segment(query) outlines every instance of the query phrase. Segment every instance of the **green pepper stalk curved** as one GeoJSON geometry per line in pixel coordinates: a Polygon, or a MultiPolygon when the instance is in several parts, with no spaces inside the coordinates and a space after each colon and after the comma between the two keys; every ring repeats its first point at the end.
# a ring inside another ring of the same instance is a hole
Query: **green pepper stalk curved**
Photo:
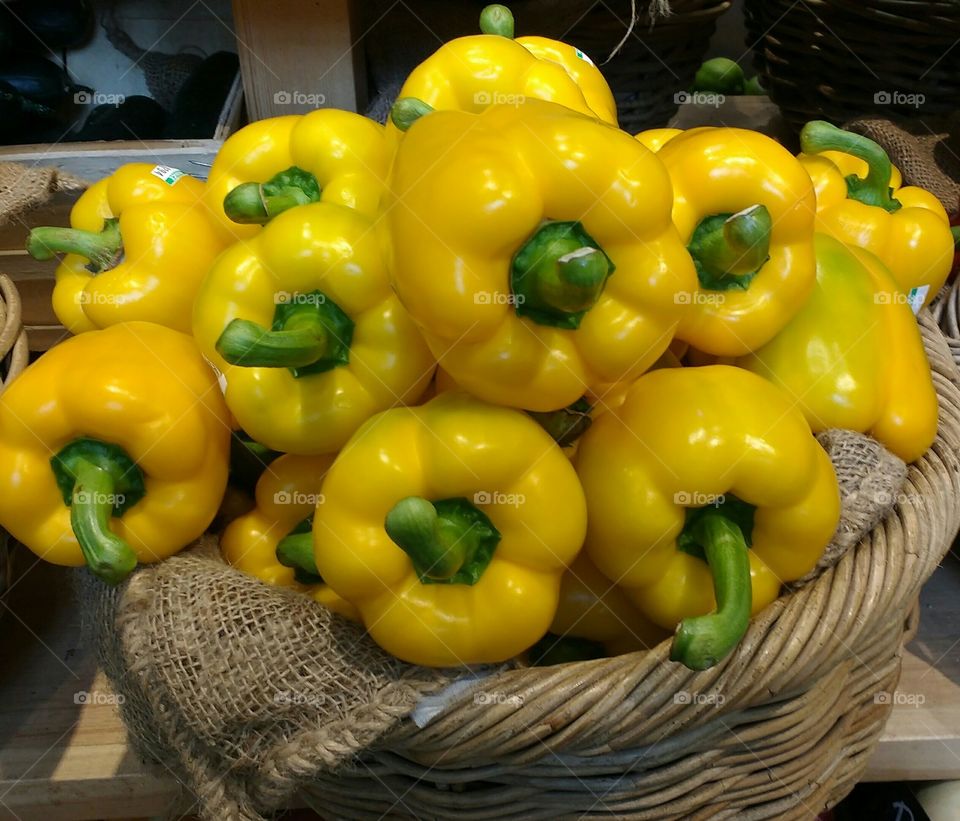
{"type": "Polygon", "coordinates": [[[295,580],[303,584],[323,584],[323,579],[316,565],[314,555],[312,529],[312,515],[301,522],[286,536],[278,542],[275,552],[278,563],[295,571],[295,580]]]}
{"type": "Polygon", "coordinates": [[[598,301],[608,278],[615,270],[614,264],[579,222],[552,221],[543,223],[514,256],[511,275],[511,287],[518,315],[527,317],[540,324],[569,329],[577,329],[583,317],[598,301]]]}
{"type": "Polygon", "coordinates": [[[482,9],[479,20],[480,31],[485,34],[502,36],[513,40],[515,31],[515,22],[513,14],[508,7],[500,4],[491,4],[482,9]]]}
{"type": "Polygon", "coordinates": [[[142,471],[119,446],[93,439],[81,438],[70,443],[51,459],[51,467],[65,503],[70,507],[71,524],[87,566],[99,578],[112,585],[121,583],[137,565],[138,559],[134,550],[109,529],[111,516],[120,516],[146,494],[142,471]]]}
{"type": "Polygon", "coordinates": [[[272,327],[268,329],[252,321],[238,318],[231,320],[216,342],[216,350],[229,364],[244,367],[287,367],[298,377],[323,372],[348,363],[354,323],[336,304],[319,291],[287,295],[277,306],[272,327]]]}
{"type": "Polygon", "coordinates": [[[691,670],[705,670],[715,665],[732,651],[741,640],[749,624],[752,602],[752,592],[748,545],[741,528],[721,511],[706,512],[691,524],[689,536],[702,548],[713,578],[717,609],[711,614],[684,619],[677,629],[671,649],[670,660],[681,662],[691,670]]]}
{"type": "Polygon", "coordinates": [[[501,535],[482,511],[463,497],[432,502],[421,497],[412,496],[399,500],[386,515],[384,525],[387,535],[409,556],[421,582],[474,585],[480,578],[492,559],[501,535]]]}
{"type": "Polygon", "coordinates": [[[526,411],[562,448],[573,444],[592,425],[592,418],[590,414],[593,406],[583,397],[567,407],[558,410],[542,412],[526,411]]]}
{"type": "Polygon", "coordinates": [[[390,111],[390,117],[393,124],[401,131],[405,132],[421,117],[434,111],[433,107],[421,99],[414,97],[404,97],[397,99],[390,111]]]}
{"type": "Polygon", "coordinates": [[[846,131],[824,121],[809,121],[800,132],[801,151],[806,154],[817,154],[823,151],[832,150],[849,154],[862,160],[868,165],[868,175],[863,179],[854,174],[846,177],[848,196],[852,199],[893,212],[901,208],[901,203],[892,196],[891,187],[892,166],[887,154],[879,144],[865,136],[846,131]]]}
{"type": "Polygon", "coordinates": [[[86,231],[81,229],[56,227],[38,227],[31,230],[26,242],[26,250],[35,259],[42,261],[50,260],[59,254],[70,253],[79,255],[89,260],[88,270],[94,273],[100,273],[116,266],[122,258],[123,252],[122,239],[119,228],[119,218],[106,218],[101,232],[86,231]]]}
{"type": "Polygon", "coordinates": [[[688,250],[693,259],[701,286],[709,290],[726,290],[732,288],[745,288],[769,258],[770,241],[773,224],[768,209],[760,203],[733,214],[721,214],[708,217],[702,220],[695,230],[688,245],[688,250]]]}
{"type": "Polygon", "coordinates": [[[319,201],[322,193],[319,183],[314,175],[293,165],[264,183],[254,182],[242,183],[230,191],[224,199],[223,208],[228,218],[240,224],[265,224],[282,212],[297,206],[319,201]]]}

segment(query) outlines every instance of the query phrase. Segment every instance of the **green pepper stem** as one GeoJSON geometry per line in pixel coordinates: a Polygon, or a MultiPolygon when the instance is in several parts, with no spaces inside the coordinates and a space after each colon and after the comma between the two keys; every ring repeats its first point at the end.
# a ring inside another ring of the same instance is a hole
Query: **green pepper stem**
{"type": "Polygon", "coordinates": [[[310,365],[324,357],[330,346],[330,336],[318,317],[312,322],[302,321],[295,326],[277,330],[268,330],[249,320],[235,319],[230,322],[217,341],[216,348],[225,361],[233,365],[248,367],[301,367],[310,365]]]}
{"type": "Polygon", "coordinates": [[[718,216],[705,218],[697,228],[689,244],[688,249],[695,262],[701,283],[706,288],[722,287],[721,283],[725,277],[748,277],[754,275],[763,265],[769,257],[770,239],[772,228],[772,219],[766,207],[758,204],[726,217],[718,216]]]}
{"type": "Polygon", "coordinates": [[[444,500],[433,503],[421,497],[412,496],[399,500],[386,515],[384,525],[387,534],[409,557],[421,581],[425,583],[459,583],[471,585],[479,580],[491,560],[500,535],[487,516],[478,508],[465,499],[460,498],[444,500]]]}
{"type": "Polygon", "coordinates": [[[530,411],[526,412],[562,447],[566,447],[572,444],[589,428],[592,423],[591,413],[592,407],[584,397],[569,406],[558,410],[542,412],[530,411]]]}
{"type": "Polygon", "coordinates": [[[109,525],[114,506],[116,484],[110,472],[84,459],[78,459],[71,466],[75,478],[71,506],[71,524],[87,565],[93,573],[108,584],[115,585],[123,581],[137,565],[137,555],[130,546],[111,531],[109,525]]]}
{"type": "Polygon", "coordinates": [[[297,206],[319,201],[321,196],[321,189],[315,175],[294,166],[277,174],[266,182],[248,182],[240,184],[229,192],[224,199],[223,205],[225,213],[229,219],[240,224],[264,224],[283,212],[297,206]]]}
{"type": "Polygon", "coordinates": [[[578,327],[582,318],[599,300],[607,280],[614,270],[613,263],[579,222],[558,222],[545,222],[519,250],[513,260],[511,283],[518,315],[529,317],[539,324],[573,329],[578,327]]]}
{"type": "Polygon", "coordinates": [[[694,525],[692,535],[704,551],[713,579],[717,609],[711,614],[683,619],[677,630],[671,649],[671,660],[678,661],[693,670],[705,670],[715,665],[732,651],[740,641],[749,623],[752,601],[751,577],[748,548],[741,528],[721,512],[705,514],[694,525]]]}
{"type": "Polygon", "coordinates": [[[479,20],[479,27],[482,34],[498,35],[510,39],[514,39],[515,25],[514,16],[508,7],[498,4],[492,4],[485,7],[481,12],[479,20]]]}
{"type": "Polygon", "coordinates": [[[217,340],[216,349],[228,364],[245,367],[283,367],[291,369],[296,377],[327,371],[348,362],[354,323],[336,304],[320,291],[285,294],[276,306],[272,327],[268,329],[250,320],[235,318],[227,326],[217,340]]]}
{"type": "Polygon", "coordinates": [[[312,532],[308,531],[303,533],[293,532],[279,541],[276,548],[276,556],[279,563],[286,567],[301,570],[310,575],[316,577],[320,575],[315,562],[312,532]]]}
{"type": "Polygon", "coordinates": [[[434,111],[433,107],[421,99],[413,97],[404,97],[398,99],[391,108],[390,117],[394,125],[401,131],[407,131],[417,119],[434,111]]]}
{"type": "Polygon", "coordinates": [[[95,232],[72,228],[52,227],[38,227],[31,230],[26,243],[26,250],[35,259],[43,261],[51,259],[58,254],[71,253],[81,256],[89,260],[89,270],[94,273],[99,273],[116,266],[121,258],[123,249],[118,218],[109,218],[104,220],[104,226],[100,232],[95,232]]]}
{"type": "Polygon", "coordinates": [[[953,237],[954,243],[955,248],[960,246],[960,226],[951,226],[950,230],[953,237]]]}
{"type": "Polygon", "coordinates": [[[743,93],[746,81],[745,74],[737,62],[725,57],[717,57],[705,61],[696,72],[692,87],[694,91],[711,92],[734,95],[743,93]]]}
{"type": "Polygon", "coordinates": [[[839,151],[857,157],[868,165],[868,174],[864,179],[850,174],[846,179],[849,197],[865,204],[883,208],[888,211],[897,211],[902,205],[892,196],[890,186],[892,166],[887,154],[879,144],[866,136],[846,131],[824,121],[809,121],[800,132],[801,151],[806,154],[816,154],[829,150],[839,151]]]}

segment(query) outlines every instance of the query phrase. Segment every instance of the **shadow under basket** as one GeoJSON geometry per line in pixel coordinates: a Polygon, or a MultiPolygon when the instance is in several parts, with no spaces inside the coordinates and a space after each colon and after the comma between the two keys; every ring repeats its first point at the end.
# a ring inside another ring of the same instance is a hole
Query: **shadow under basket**
{"type": "MultiPolygon", "coordinates": [[[[0,393],[28,364],[28,351],[26,334],[22,326],[20,297],[11,279],[4,274],[0,274],[0,393]]],[[[8,534],[0,527],[0,596],[3,596],[10,584],[12,576],[12,545],[8,534]]]]}
{"type": "Polygon", "coordinates": [[[866,0],[808,0],[798,3],[787,0],[744,0],[749,45],[754,51],[754,63],[770,96],[781,109],[786,120],[798,130],[809,119],[826,119],[839,124],[859,115],[912,118],[951,114],[960,99],[960,49],[953,48],[960,35],[960,4],[950,0],[866,0]]]}
{"type": "Polygon", "coordinates": [[[678,95],[690,89],[693,79],[707,52],[718,16],[730,7],[730,0],[671,0],[669,14],[661,17],[651,13],[652,2],[637,3],[638,18],[633,30],[613,57],[606,59],[623,39],[631,13],[631,4],[627,2],[598,3],[563,37],[591,56],[598,64],[615,95],[620,127],[632,133],[652,127],[664,126],[679,107],[678,95]]]}

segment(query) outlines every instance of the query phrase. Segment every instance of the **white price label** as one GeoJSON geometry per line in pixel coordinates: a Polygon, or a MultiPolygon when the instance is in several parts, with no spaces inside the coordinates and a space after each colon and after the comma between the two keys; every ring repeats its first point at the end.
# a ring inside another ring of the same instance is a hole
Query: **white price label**
{"type": "Polygon", "coordinates": [[[151,170],[151,174],[162,180],[168,185],[173,186],[185,174],[181,170],[167,166],[158,164],[151,170]]]}
{"type": "Polygon", "coordinates": [[[929,285],[925,285],[913,288],[908,293],[907,300],[914,314],[917,315],[925,302],[929,289],[929,285]]]}

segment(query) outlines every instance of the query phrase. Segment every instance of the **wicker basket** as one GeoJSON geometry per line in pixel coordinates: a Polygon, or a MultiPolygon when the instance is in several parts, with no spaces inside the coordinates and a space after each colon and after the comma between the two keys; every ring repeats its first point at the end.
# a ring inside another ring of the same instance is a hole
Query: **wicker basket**
{"type": "MultiPolygon", "coordinates": [[[[0,391],[27,366],[28,358],[28,351],[26,335],[21,322],[21,308],[19,295],[12,281],[6,275],[0,274],[0,391]]],[[[8,534],[0,528],[0,597],[4,594],[8,587],[12,576],[12,547],[9,543],[8,534]]]]}
{"type": "Polygon", "coordinates": [[[730,7],[730,0],[671,0],[669,15],[651,20],[650,2],[637,2],[639,18],[634,28],[615,55],[604,61],[623,39],[630,14],[630,3],[596,3],[565,38],[599,61],[603,72],[616,97],[620,127],[632,133],[652,127],[665,125],[678,108],[678,93],[688,90],[706,54],[719,15],[730,7]]]}
{"type": "Polygon", "coordinates": [[[904,637],[913,629],[916,595],[950,545],[960,521],[960,374],[932,317],[927,313],[920,319],[941,405],[939,436],[929,453],[912,466],[897,507],[859,546],[809,586],[779,599],[755,619],[739,649],[716,668],[699,674],[667,662],[667,642],[648,653],[546,668],[509,670],[483,681],[482,690],[497,694],[496,706],[478,706],[469,692],[421,730],[409,720],[353,768],[319,782],[314,796],[325,817],[374,818],[401,816],[460,819],[542,818],[611,816],[641,819],[811,819],[845,795],[859,778],[888,716],[899,676],[904,637]]]}
{"type": "Polygon", "coordinates": [[[808,0],[799,4],[790,0],[744,0],[749,43],[755,49],[755,64],[772,99],[780,106],[787,121],[797,128],[809,119],[823,118],[840,123],[858,115],[871,114],[886,117],[926,117],[952,113],[960,96],[960,50],[953,48],[960,34],[960,4],[949,0],[867,0],[808,0]]]}

